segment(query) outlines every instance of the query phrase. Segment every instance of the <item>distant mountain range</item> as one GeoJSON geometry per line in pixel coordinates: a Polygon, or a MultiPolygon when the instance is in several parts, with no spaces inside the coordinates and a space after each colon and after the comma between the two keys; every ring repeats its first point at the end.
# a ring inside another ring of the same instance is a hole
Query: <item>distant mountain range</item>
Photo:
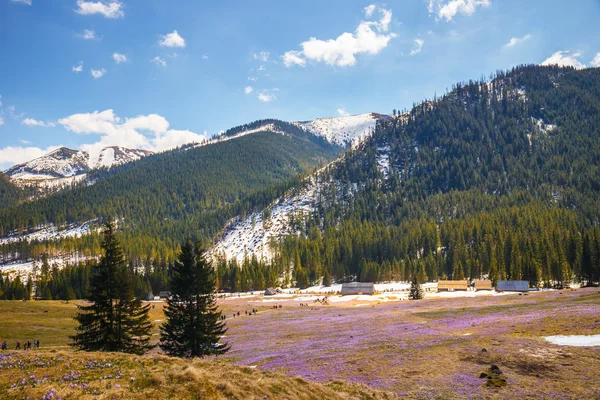
{"type": "MultiPolygon", "coordinates": [[[[44,190],[37,194],[47,194],[83,181],[90,171],[103,168],[108,169],[138,160],[144,157],[155,154],[151,151],[113,146],[103,148],[99,153],[93,155],[86,151],[70,149],[65,147],[60,148],[33,160],[14,166],[3,172],[15,185],[22,188],[31,187],[44,190]]],[[[367,113],[367,114],[329,118],[320,118],[312,121],[288,123],[276,120],[258,121],[254,123],[231,129],[223,134],[203,143],[186,145],[187,148],[209,145],[254,133],[266,131],[283,134],[288,134],[298,128],[316,137],[320,137],[332,144],[343,146],[351,145],[372,133],[377,119],[387,117],[381,114],[367,113]]]]}

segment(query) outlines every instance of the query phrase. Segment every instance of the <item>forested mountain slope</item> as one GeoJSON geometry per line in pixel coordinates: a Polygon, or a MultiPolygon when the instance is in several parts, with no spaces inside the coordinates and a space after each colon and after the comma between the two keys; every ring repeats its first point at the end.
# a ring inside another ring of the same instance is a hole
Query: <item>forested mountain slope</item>
{"type": "Polygon", "coordinates": [[[194,148],[181,149],[144,158],[136,162],[107,170],[91,171],[87,178],[96,184],[89,186],[83,186],[35,201],[24,203],[0,212],[0,233],[2,237],[16,230],[22,233],[48,223],[61,225],[111,217],[118,218],[125,234],[126,247],[135,255],[174,254],[179,243],[187,237],[209,238],[217,232],[228,219],[246,210],[264,206],[284,190],[278,186],[291,181],[299,175],[326,164],[340,152],[341,148],[318,139],[311,140],[291,134],[283,134],[264,131],[235,139],[194,148]]]}
{"type": "Polygon", "coordinates": [[[9,179],[6,175],[0,172],[0,210],[7,208],[14,205],[18,203],[20,197],[20,193],[19,189],[12,184],[9,179]]]}
{"type": "MultiPolygon", "coordinates": [[[[270,266],[264,268],[297,281],[300,287],[316,282],[321,276],[330,274],[339,279],[381,280],[406,279],[416,273],[420,279],[479,277],[526,279],[534,283],[561,284],[573,278],[585,281],[598,281],[600,277],[600,201],[600,69],[577,70],[570,68],[524,66],[505,73],[500,71],[491,82],[471,82],[457,85],[444,97],[415,106],[409,113],[388,121],[380,121],[373,136],[361,146],[346,153],[344,158],[288,193],[264,211],[228,227],[214,248],[218,251],[223,239],[246,236],[249,243],[255,241],[254,231],[269,230],[274,224],[269,212],[301,194],[302,206],[288,208],[286,237],[272,242],[270,266]],[[255,222],[249,230],[250,218],[255,222]]],[[[220,260],[221,275],[231,277],[232,263],[220,260]]],[[[248,260],[245,264],[260,268],[248,260]]],[[[247,243],[237,243],[244,249],[247,243]]]]}

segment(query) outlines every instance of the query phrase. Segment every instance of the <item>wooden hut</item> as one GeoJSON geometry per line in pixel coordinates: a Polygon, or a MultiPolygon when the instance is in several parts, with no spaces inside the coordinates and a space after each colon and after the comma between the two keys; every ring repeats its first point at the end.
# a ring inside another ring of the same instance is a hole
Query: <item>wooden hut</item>
{"type": "Polygon", "coordinates": [[[373,295],[375,292],[374,283],[370,282],[353,282],[349,283],[342,283],[341,295],[358,295],[362,294],[367,295],[373,295]]]}
{"type": "Polygon", "coordinates": [[[525,292],[529,291],[529,282],[522,280],[501,280],[497,282],[496,290],[499,292],[507,291],[516,292],[525,292]]]}
{"type": "Polygon", "coordinates": [[[276,289],[272,288],[268,288],[264,293],[265,296],[272,296],[277,294],[277,293],[276,289]]]}
{"type": "Polygon", "coordinates": [[[468,290],[469,284],[470,283],[466,280],[439,280],[438,283],[437,287],[437,291],[445,291],[468,290]]]}
{"type": "Polygon", "coordinates": [[[475,290],[491,290],[493,289],[491,280],[476,280],[475,283],[475,290]]]}

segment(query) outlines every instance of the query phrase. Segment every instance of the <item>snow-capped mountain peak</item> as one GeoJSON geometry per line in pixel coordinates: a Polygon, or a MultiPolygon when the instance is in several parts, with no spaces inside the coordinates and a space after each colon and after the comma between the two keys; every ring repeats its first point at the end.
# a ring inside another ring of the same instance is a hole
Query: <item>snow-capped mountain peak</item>
{"type": "Polygon", "coordinates": [[[353,145],[370,135],[374,131],[377,119],[388,118],[390,116],[374,113],[367,113],[365,114],[326,118],[318,118],[312,121],[294,122],[295,125],[317,136],[321,136],[331,143],[333,143],[344,146],[349,145],[353,145]]]}

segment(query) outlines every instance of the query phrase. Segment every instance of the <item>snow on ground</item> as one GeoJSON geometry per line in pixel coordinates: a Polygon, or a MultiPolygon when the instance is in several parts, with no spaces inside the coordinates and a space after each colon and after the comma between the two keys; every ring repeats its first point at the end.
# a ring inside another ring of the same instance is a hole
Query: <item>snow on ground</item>
{"type": "Polygon", "coordinates": [[[84,174],[61,178],[57,178],[49,176],[41,175],[23,174],[23,176],[13,177],[12,182],[17,186],[22,188],[27,187],[35,187],[53,190],[57,190],[69,187],[85,180],[88,174],[84,174]]]}
{"type": "MultiPolygon", "coordinates": [[[[0,264],[0,274],[7,275],[12,279],[19,275],[24,280],[33,270],[35,263],[39,268],[41,265],[41,260],[29,260],[31,261],[17,262],[4,264],[0,264]]],[[[90,257],[74,254],[67,256],[49,258],[48,263],[49,261],[50,266],[57,265],[59,269],[68,264],[72,265],[90,259],[90,257]]]]}
{"type": "Polygon", "coordinates": [[[557,128],[557,126],[552,124],[545,124],[543,120],[544,119],[537,119],[532,118],[539,130],[545,133],[551,132],[557,128]]]}
{"type": "Polygon", "coordinates": [[[391,149],[388,145],[383,147],[378,147],[377,152],[377,160],[378,170],[383,174],[385,179],[387,179],[389,175],[390,167],[390,162],[389,153],[391,149]]]}
{"type": "Polygon", "coordinates": [[[600,346],[600,334],[595,335],[565,335],[547,336],[543,338],[551,343],[558,345],[568,346],[585,347],[600,346]]]}
{"type": "Polygon", "coordinates": [[[0,238],[0,245],[12,243],[20,241],[35,241],[58,240],[71,237],[80,237],[89,233],[90,233],[90,228],[89,223],[93,221],[89,221],[82,224],[75,224],[59,229],[52,224],[37,231],[19,236],[16,235],[0,238]]]}
{"type": "Polygon", "coordinates": [[[301,128],[318,136],[324,137],[329,142],[344,146],[350,144],[354,145],[373,132],[378,118],[376,114],[370,113],[357,115],[329,118],[319,118],[311,121],[297,122],[293,123],[301,128]]]}
{"type": "Polygon", "coordinates": [[[271,123],[263,125],[258,128],[243,131],[237,134],[230,136],[219,136],[214,139],[203,142],[190,147],[191,148],[195,148],[213,144],[227,141],[251,134],[261,132],[271,132],[280,134],[285,136],[285,132],[278,130],[275,125],[271,123]]]}
{"type": "Polygon", "coordinates": [[[297,233],[292,220],[301,214],[314,212],[319,186],[316,178],[312,177],[310,182],[297,195],[289,197],[278,203],[272,204],[269,216],[263,221],[263,213],[254,213],[248,216],[245,220],[236,222],[227,227],[222,235],[208,253],[212,254],[225,255],[227,259],[237,259],[241,264],[246,254],[249,258],[254,254],[259,259],[271,260],[272,254],[269,244],[273,240],[283,235],[295,234],[297,233]]]}

